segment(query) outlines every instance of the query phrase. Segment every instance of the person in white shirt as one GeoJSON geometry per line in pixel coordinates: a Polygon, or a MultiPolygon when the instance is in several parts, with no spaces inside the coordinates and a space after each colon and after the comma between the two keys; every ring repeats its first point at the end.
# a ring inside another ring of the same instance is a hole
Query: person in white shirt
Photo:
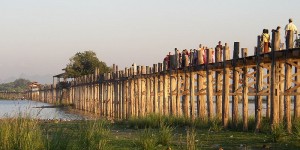
{"type": "Polygon", "coordinates": [[[289,25],[288,23],[285,27],[285,37],[287,35],[287,31],[290,30],[293,32],[291,33],[297,34],[297,28],[293,23],[293,21],[291,17],[289,20],[289,25]]]}
{"type": "MultiPolygon", "coordinates": [[[[291,17],[289,20],[289,25],[288,23],[285,27],[285,36],[287,39],[287,35],[288,31],[291,31],[292,37],[292,39],[290,40],[294,41],[294,34],[298,35],[297,34],[297,28],[293,23],[293,21],[291,17]]],[[[288,50],[288,47],[293,48],[293,46],[290,47],[288,43],[286,43],[287,47],[288,50]]],[[[287,40],[286,42],[288,42],[287,40]]]]}

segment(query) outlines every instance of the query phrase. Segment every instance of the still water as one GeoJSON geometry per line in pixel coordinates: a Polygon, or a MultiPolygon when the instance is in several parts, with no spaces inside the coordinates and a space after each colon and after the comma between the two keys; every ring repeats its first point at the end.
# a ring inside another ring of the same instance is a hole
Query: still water
{"type": "Polygon", "coordinates": [[[69,113],[62,108],[35,108],[37,107],[50,106],[54,106],[53,105],[45,103],[27,100],[0,100],[0,118],[13,117],[20,116],[18,115],[25,116],[30,116],[31,118],[42,119],[50,119],[71,120],[77,120],[84,119],[86,118],[82,116],[77,114],[73,114],[69,113]]]}
{"type": "MultiPolygon", "coordinates": [[[[45,103],[28,100],[0,100],[0,118],[11,117],[15,117],[20,115],[25,116],[30,116],[31,118],[42,119],[50,119],[71,120],[78,120],[92,118],[86,114],[82,114],[77,112],[76,114],[72,113],[69,112],[62,108],[35,108],[37,107],[50,106],[54,106],[51,104],[45,103]]],[[[254,103],[249,103],[248,108],[249,110],[248,115],[250,116],[254,116],[255,112],[254,103]]],[[[262,114],[264,117],[266,113],[266,103],[263,103],[262,114]]],[[[242,115],[242,103],[239,103],[238,107],[239,111],[239,115],[242,115]]],[[[229,114],[231,117],[231,109],[232,105],[230,102],[229,106],[229,110],[230,110],[229,114]]],[[[293,108],[294,106],[292,102],[291,104],[291,108],[292,108],[291,112],[293,115],[293,108]]],[[[216,107],[214,102],[214,108],[216,107]]]]}

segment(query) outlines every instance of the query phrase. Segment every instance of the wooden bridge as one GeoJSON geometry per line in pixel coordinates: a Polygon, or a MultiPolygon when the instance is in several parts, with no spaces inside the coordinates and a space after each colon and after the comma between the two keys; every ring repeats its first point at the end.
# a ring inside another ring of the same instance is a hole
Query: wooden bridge
{"type": "MultiPolygon", "coordinates": [[[[227,128],[230,120],[234,126],[237,126],[239,117],[243,119],[243,129],[248,130],[248,115],[254,115],[257,131],[261,128],[262,117],[270,118],[270,125],[277,125],[283,122],[286,124],[288,131],[291,131],[292,125],[292,119],[298,119],[300,116],[300,73],[298,70],[300,67],[300,48],[292,48],[285,50],[279,50],[279,36],[273,32],[272,51],[269,53],[262,53],[259,45],[256,54],[252,56],[247,56],[247,48],[240,49],[238,41],[234,43],[233,59],[229,58],[229,48],[227,44],[221,49],[217,48],[215,53],[216,59],[214,63],[210,62],[212,56],[209,49],[206,52],[208,61],[204,64],[202,59],[198,59],[194,64],[190,58],[190,63],[186,62],[184,67],[179,67],[178,54],[170,56],[170,64],[162,63],[155,64],[152,66],[141,66],[126,68],[120,72],[115,65],[113,71],[105,74],[99,74],[99,69],[96,69],[95,73],[76,78],[69,82],[63,82],[53,85],[43,85],[38,90],[26,92],[27,98],[48,103],[64,103],[73,104],[76,109],[98,114],[105,117],[109,117],[117,119],[126,119],[134,116],[141,117],[152,113],[164,115],[183,116],[193,119],[212,119],[216,117],[222,121],[225,128],[227,128]],[[249,100],[253,100],[255,106],[255,110],[254,114],[249,114],[249,100]],[[242,58],[238,57],[241,50],[242,58]],[[242,108],[237,107],[242,103],[242,108]],[[294,106],[293,110],[290,106],[294,106]]],[[[198,54],[203,53],[203,49],[199,49],[198,54]]],[[[258,45],[262,44],[260,43],[258,39],[258,45]]]]}

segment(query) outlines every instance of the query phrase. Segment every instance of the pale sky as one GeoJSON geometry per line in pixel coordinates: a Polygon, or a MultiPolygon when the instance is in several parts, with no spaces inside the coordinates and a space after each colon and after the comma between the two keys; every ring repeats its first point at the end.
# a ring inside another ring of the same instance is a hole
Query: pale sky
{"type": "Polygon", "coordinates": [[[99,59],[106,62],[109,67],[115,62],[121,69],[134,63],[151,66],[155,63],[162,62],[163,58],[169,51],[174,52],[174,48],[185,49],[196,49],[200,43],[209,47],[215,47],[218,41],[227,42],[232,47],[235,41],[239,41],[242,48],[248,48],[252,56],[258,34],[259,35],[265,27],[270,30],[276,28],[279,24],[282,28],[282,36],[284,27],[288,22],[288,18],[293,18],[296,26],[300,29],[300,0],[294,0],[188,0],[85,0],[0,0],[0,81],[13,77],[28,76],[40,76],[45,75],[52,79],[52,75],[60,73],[75,53],[87,50],[92,50],[96,52],[99,59]]]}

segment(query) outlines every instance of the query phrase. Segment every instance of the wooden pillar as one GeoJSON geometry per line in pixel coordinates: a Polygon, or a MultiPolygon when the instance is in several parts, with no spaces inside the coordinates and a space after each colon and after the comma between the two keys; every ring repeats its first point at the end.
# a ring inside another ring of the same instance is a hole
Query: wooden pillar
{"type": "Polygon", "coordinates": [[[259,34],[257,37],[257,49],[256,54],[259,54],[263,53],[262,50],[261,36],[259,34]]]}
{"type": "Polygon", "coordinates": [[[129,117],[136,117],[135,104],[136,104],[135,101],[135,86],[136,88],[135,84],[134,71],[134,69],[132,68],[130,68],[130,91],[129,89],[130,93],[130,109],[131,107],[129,117]]]}
{"type": "Polygon", "coordinates": [[[136,89],[137,93],[137,97],[136,95],[137,101],[136,100],[137,104],[137,108],[136,106],[138,117],[141,117],[142,115],[142,107],[141,103],[142,99],[142,86],[141,71],[141,66],[138,66],[137,69],[137,91],[136,89]]]}
{"type": "Polygon", "coordinates": [[[230,72],[226,65],[226,61],[228,57],[229,57],[227,52],[229,51],[229,47],[226,42],[225,45],[224,50],[225,52],[223,54],[223,79],[222,102],[222,122],[225,129],[228,127],[229,111],[229,79],[230,81],[229,76],[230,72]]]}
{"type": "Polygon", "coordinates": [[[287,30],[286,41],[286,49],[292,49],[294,44],[294,34],[291,30],[287,30]]]}
{"type": "MultiPolygon", "coordinates": [[[[216,96],[216,116],[218,120],[221,120],[222,118],[222,93],[221,95],[222,87],[221,81],[222,79],[222,72],[220,71],[216,71],[215,76],[216,84],[215,82],[216,96]]],[[[216,62],[222,62],[222,49],[218,46],[217,46],[215,54],[216,62]]]]}
{"type": "Polygon", "coordinates": [[[244,59],[243,60],[243,92],[242,96],[243,104],[243,109],[242,107],[243,111],[242,111],[243,113],[243,131],[248,131],[248,90],[249,92],[248,87],[248,75],[247,77],[248,71],[247,63],[246,59],[248,51],[247,48],[242,48],[242,54],[244,55],[242,55],[244,59]]]}
{"type": "Polygon", "coordinates": [[[279,51],[280,49],[280,32],[276,30],[273,30],[272,33],[272,40],[271,45],[272,51],[279,51]]]}
{"type": "Polygon", "coordinates": [[[163,113],[164,115],[168,115],[169,113],[169,107],[168,102],[169,104],[169,88],[170,90],[169,85],[169,78],[166,70],[164,70],[163,73],[163,113]]]}
{"type": "Polygon", "coordinates": [[[125,75],[123,79],[124,81],[124,88],[123,86],[125,94],[123,95],[125,103],[125,116],[123,116],[127,119],[129,119],[130,116],[129,116],[131,112],[131,107],[130,100],[129,95],[130,97],[130,83],[129,74],[129,70],[126,66],[125,71],[125,75]]]}
{"type": "Polygon", "coordinates": [[[141,68],[140,77],[141,81],[140,86],[141,84],[140,90],[141,88],[140,92],[141,98],[140,97],[141,112],[141,116],[143,116],[144,117],[146,113],[145,114],[146,110],[145,104],[146,102],[146,78],[144,76],[146,70],[145,66],[142,66],[141,68]]]}
{"type": "Polygon", "coordinates": [[[158,100],[158,94],[159,84],[159,80],[158,82],[159,78],[156,76],[158,76],[157,73],[158,75],[157,71],[158,73],[158,68],[157,64],[154,64],[153,67],[153,75],[154,73],[153,78],[154,86],[153,90],[154,94],[153,99],[153,105],[154,103],[153,109],[154,113],[157,113],[155,114],[159,113],[159,110],[158,107],[159,109],[158,105],[159,107],[158,103],[159,105],[158,100]]]}
{"type": "MultiPolygon", "coordinates": [[[[284,95],[279,93],[285,92],[284,91],[284,82],[282,82],[283,77],[281,75],[285,74],[284,73],[284,64],[282,63],[278,63],[277,62],[276,67],[278,70],[276,72],[278,76],[278,82],[275,82],[278,84],[279,102],[279,120],[282,121],[283,121],[284,117],[284,95]]],[[[280,32],[276,30],[273,30],[272,35],[272,43],[271,48],[272,46],[272,51],[279,51],[280,49],[280,32]]]]}
{"type": "Polygon", "coordinates": [[[105,99],[103,99],[104,91],[103,93],[104,89],[103,91],[104,88],[103,83],[103,79],[100,75],[99,77],[99,82],[98,80],[99,88],[99,116],[103,116],[104,112],[103,114],[103,107],[102,109],[103,104],[103,100],[105,99]]]}
{"type": "Polygon", "coordinates": [[[176,114],[177,110],[176,104],[178,103],[176,103],[177,97],[176,99],[177,95],[177,91],[178,92],[177,88],[177,84],[176,84],[178,79],[177,76],[173,76],[176,75],[177,75],[177,73],[173,75],[172,74],[171,72],[169,76],[170,76],[170,99],[171,103],[170,101],[171,112],[170,114],[174,116],[178,115],[176,114]]]}
{"type": "Polygon", "coordinates": [[[158,82],[159,86],[158,84],[159,88],[159,99],[158,103],[159,113],[161,115],[163,115],[163,82],[164,84],[163,80],[163,76],[159,75],[162,73],[162,63],[159,63],[158,66],[158,70],[159,74],[158,79],[159,81],[158,82]]]}
{"type": "Polygon", "coordinates": [[[199,115],[199,116],[201,120],[205,120],[207,116],[206,98],[206,88],[205,85],[206,87],[205,80],[206,76],[205,71],[200,71],[198,75],[198,83],[200,84],[197,84],[198,90],[200,92],[199,99],[199,103],[198,105],[200,110],[199,115]],[[205,93],[203,93],[204,91],[205,93]]]}
{"type": "Polygon", "coordinates": [[[263,71],[261,65],[261,57],[259,53],[257,53],[256,56],[256,75],[255,73],[256,81],[256,88],[255,105],[255,129],[257,133],[259,131],[261,127],[262,109],[262,97],[260,96],[260,92],[262,89],[263,74],[262,76],[263,71]]]}
{"type": "MultiPolygon", "coordinates": [[[[285,113],[285,119],[287,131],[290,133],[292,132],[292,128],[291,111],[291,97],[288,93],[286,96],[285,94],[285,111],[284,109],[285,113]]],[[[291,74],[292,70],[292,66],[288,63],[289,59],[288,61],[286,54],[287,55],[285,51],[285,61],[286,59],[285,68],[285,88],[284,88],[285,90],[286,91],[291,88],[291,82],[292,78],[291,74]]],[[[286,93],[285,91],[284,93],[282,94],[286,93]]]]}
{"type": "MultiPolygon", "coordinates": [[[[271,117],[271,95],[267,95],[269,96],[266,96],[267,101],[266,104],[266,118],[270,119],[271,117]]],[[[268,87],[271,91],[271,79],[272,81],[271,75],[271,71],[270,73],[271,69],[271,64],[268,68],[267,66],[267,75],[271,76],[270,77],[267,77],[267,81],[268,87]]],[[[264,71],[261,71],[261,73],[264,73],[264,71]]],[[[262,83],[264,80],[265,79],[262,79],[262,83]]],[[[261,77],[264,78],[264,76],[261,77]]],[[[271,93],[270,91],[269,93],[271,93]]]]}
{"type": "Polygon", "coordinates": [[[190,96],[190,101],[191,115],[191,119],[194,120],[195,118],[195,114],[196,116],[195,111],[195,80],[194,76],[196,75],[194,73],[191,69],[190,72],[190,92],[189,90],[190,96]]]}
{"type": "Polygon", "coordinates": [[[186,72],[185,71],[184,82],[185,82],[184,85],[184,94],[182,102],[183,109],[183,113],[185,117],[189,118],[190,116],[189,108],[190,94],[189,95],[190,87],[190,77],[188,73],[186,72]]]}
{"type": "MultiPolygon", "coordinates": [[[[294,119],[297,120],[300,118],[300,95],[296,95],[294,98],[294,119]]],[[[295,74],[296,74],[295,79],[296,85],[294,86],[299,86],[300,82],[300,75],[299,71],[300,67],[299,67],[300,65],[299,58],[297,63],[296,61],[297,66],[295,66],[295,74]]],[[[295,91],[295,92],[300,93],[300,87],[298,87],[295,91]]]]}
{"type": "Polygon", "coordinates": [[[207,49],[206,53],[207,59],[206,57],[207,62],[206,65],[206,79],[207,77],[206,83],[207,87],[206,88],[207,104],[208,108],[208,117],[211,121],[212,120],[214,116],[213,101],[213,91],[212,86],[213,88],[212,81],[212,71],[209,69],[208,64],[211,63],[211,57],[212,59],[211,53],[211,49],[207,49]]]}
{"type": "Polygon", "coordinates": [[[151,98],[151,91],[152,83],[150,75],[151,73],[151,68],[148,66],[146,66],[146,75],[147,73],[146,80],[146,106],[145,104],[146,109],[146,113],[149,114],[153,112],[153,104],[151,98]]]}
{"type": "Polygon", "coordinates": [[[239,42],[234,42],[234,50],[232,63],[233,65],[233,77],[232,94],[233,92],[232,99],[232,122],[234,127],[237,128],[238,124],[238,105],[239,97],[237,92],[239,83],[239,74],[237,70],[236,71],[237,60],[239,57],[239,42]]]}
{"type": "MultiPolygon", "coordinates": [[[[271,122],[273,126],[277,126],[279,123],[279,96],[278,91],[279,93],[278,84],[278,80],[279,76],[278,73],[278,69],[276,69],[276,63],[275,59],[276,59],[275,55],[275,51],[273,50],[271,53],[271,87],[270,91],[271,103],[271,122]]],[[[273,33],[274,35],[274,32],[273,33]]],[[[274,39],[274,36],[273,37],[274,39]]]]}
{"type": "Polygon", "coordinates": [[[182,116],[181,97],[182,97],[181,92],[181,87],[182,89],[181,84],[182,86],[181,81],[181,77],[178,71],[178,70],[176,71],[177,75],[177,79],[176,86],[177,90],[176,95],[176,102],[177,116],[182,116]]]}

